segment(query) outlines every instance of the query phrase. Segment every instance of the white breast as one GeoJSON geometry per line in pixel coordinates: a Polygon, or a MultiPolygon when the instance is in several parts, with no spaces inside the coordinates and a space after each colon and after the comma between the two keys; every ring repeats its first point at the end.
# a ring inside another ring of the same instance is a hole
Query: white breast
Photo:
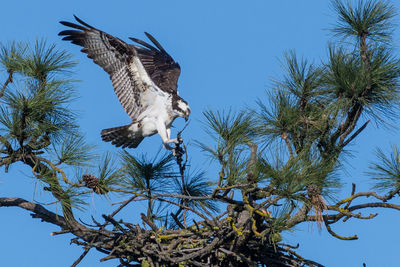
{"type": "Polygon", "coordinates": [[[141,98],[142,104],[147,107],[143,111],[136,119],[141,122],[141,128],[143,136],[147,136],[155,134],[157,131],[157,121],[159,120],[163,121],[165,125],[168,129],[173,120],[171,113],[172,107],[171,100],[171,96],[164,92],[159,89],[152,82],[152,85],[147,91],[143,93],[141,98]]]}

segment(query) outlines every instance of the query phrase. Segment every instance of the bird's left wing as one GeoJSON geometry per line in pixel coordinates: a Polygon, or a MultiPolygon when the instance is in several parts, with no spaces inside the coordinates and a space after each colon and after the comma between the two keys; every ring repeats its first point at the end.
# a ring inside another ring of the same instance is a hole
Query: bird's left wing
{"type": "Polygon", "coordinates": [[[148,38],[155,46],[152,45],[142,40],[136,38],[130,37],[131,40],[142,46],[133,45],[134,49],[136,50],[141,62],[154,83],[162,90],[170,94],[177,94],[177,85],[178,79],[180,75],[181,70],[179,65],[165,50],[161,45],[153,36],[146,32],[145,33],[148,38]]]}
{"type": "Polygon", "coordinates": [[[136,120],[138,115],[147,107],[148,103],[141,99],[145,90],[149,90],[149,86],[152,82],[141,62],[134,47],[111,35],[101,31],[91,26],[74,16],[81,25],[64,21],[59,23],[74,29],[60,32],[59,35],[64,36],[62,40],[69,40],[74,44],[84,47],[81,51],[87,54],[91,59],[108,73],[113,84],[114,89],[122,106],[132,120],[136,120]]]}

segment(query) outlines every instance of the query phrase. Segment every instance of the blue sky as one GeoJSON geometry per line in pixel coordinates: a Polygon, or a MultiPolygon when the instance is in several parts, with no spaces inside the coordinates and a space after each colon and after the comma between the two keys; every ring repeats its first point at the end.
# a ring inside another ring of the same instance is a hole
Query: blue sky
{"type": "MultiPolygon", "coordinates": [[[[79,48],[61,40],[56,34],[65,28],[57,22],[63,20],[71,21],[73,13],[90,24],[125,40],[130,36],[144,39],[144,30],[154,35],[181,66],[182,70],[179,86],[180,95],[192,106],[191,122],[184,135],[194,167],[208,166],[209,162],[193,145],[193,140],[207,140],[201,128],[202,112],[206,109],[220,110],[232,107],[235,111],[253,105],[256,99],[265,97],[265,91],[270,87],[272,78],[279,79],[282,75],[280,59],[285,51],[295,49],[297,54],[318,63],[327,57],[327,43],[334,40],[328,29],[335,21],[335,16],[329,6],[329,1],[314,0],[300,1],[296,0],[278,1],[255,0],[246,2],[237,0],[223,1],[150,0],[144,1],[76,1],[35,1],[21,0],[17,1],[2,1],[0,21],[1,29],[0,42],[6,43],[12,40],[34,42],[36,38],[44,38],[50,43],[56,43],[58,47],[70,51],[79,63],[72,78],[80,80],[76,85],[80,98],[70,106],[79,111],[81,128],[89,143],[96,144],[99,151],[118,151],[108,143],[102,143],[99,133],[101,129],[128,124],[129,119],[118,102],[106,73],[79,52],[79,48]]],[[[379,216],[371,221],[351,221],[333,226],[334,230],[343,235],[359,234],[359,241],[342,241],[334,239],[324,230],[319,233],[315,224],[302,224],[294,232],[285,234],[288,242],[301,245],[298,251],[301,255],[328,266],[361,266],[364,262],[369,266],[398,267],[398,242],[400,235],[397,227],[400,214],[390,211],[378,210],[379,216]]],[[[14,267],[37,266],[70,266],[83,250],[79,246],[69,245],[70,235],[51,237],[50,233],[58,228],[31,218],[25,210],[14,208],[0,208],[1,266],[14,267]]],[[[374,150],[378,145],[386,151],[399,140],[398,129],[377,128],[371,123],[351,147],[354,157],[348,159],[342,177],[346,183],[339,197],[351,192],[351,183],[356,182],[359,190],[368,190],[371,184],[364,172],[374,156],[374,150]]],[[[12,167],[9,174],[0,175],[0,197],[23,197],[29,200],[47,201],[46,196],[29,176],[29,170],[19,165],[12,167]]],[[[84,219],[91,213],[98,218],[112,209],[111,204],[116,196],[110,200],[94,196],[87,199],[90,204],[85,212],[77,214],[84,219]]],[[[145,140],[135,153],[148,152],[150,157],[159,149],[160,141],[158,135],[145,140]]],[[[92,250],[79,266],[95,266],[103,255],[92,250]]],[[[137,221],[137,210],[132,208],[123,216],[137,221]]],[[[212,167],[207,171],[211,179],[217,176],[212,167]]],[[[116,266],[118,262],[106,262],[99,266],[116,266]]],[[[178,130],[184,125],[183,119],[175,122],[178,130]]],[[[399,44],[399,30],[395,34],[394,43],[399,44]]],[[[3,73],[0,77],[1,84],[6,77],[3,73]]],[[[395,2],[395,7],[400,8],[400,4],[395,2]]]]}

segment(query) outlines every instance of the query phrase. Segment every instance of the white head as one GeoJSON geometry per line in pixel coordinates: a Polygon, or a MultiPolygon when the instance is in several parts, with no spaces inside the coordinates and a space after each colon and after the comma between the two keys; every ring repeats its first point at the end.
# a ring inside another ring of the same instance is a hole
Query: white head
{"type": "Polygon", "coordinates": [[[176,95],[173,100],[172,105],[173,109],[177,115],[178,116],[183,118],[187,121],[191,111],[189,106],[185,100],[176,95]]]}

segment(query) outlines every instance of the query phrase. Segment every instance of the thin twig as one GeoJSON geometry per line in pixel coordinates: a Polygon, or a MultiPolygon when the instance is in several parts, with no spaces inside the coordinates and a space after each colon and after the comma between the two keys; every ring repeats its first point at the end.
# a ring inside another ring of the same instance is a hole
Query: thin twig
{"type": "Polygon", "coordinates": [[[91,248],[90,247],[86,247],[88,248],[85,248],[85,250],[81,255],[71,266],[72,267],[76,267],[88,253],[89,252],[91,248]]]}
{"type": "Polygon", "coordinates": [[[142,212],[140,215],[142,220],[149,226],[150,226],[153,231],[156,232],[158,231],[158,227],[144,214],[142,212]]]}
{"type": "Polygon", "coordinates": [[[7,71],[9,74],[8,78],[4,84],[0,92],[0,97],[4,97],[3,96],[5,92],[5,90],[8,85],[8,84],[13,82],[13,73],[14,71],[10,69],[7,70],[7,71]]]}
{"type": "Polygon", "coordinates": [[[349,143],[363,131],[366,127],[370,121],[369,119],[368,121],[361,126],[356,132],[345,141],[344,142],[341,146],[342,147],[344,147],[349,143]]]}
{"type": "Polygon", "coordinates": [[[138,196],[136,195],[133,196],[129,199],[124,202],[120,207],[113,212],[110,216],[113,217],[126,206],[131,202],[138,196]]]}

